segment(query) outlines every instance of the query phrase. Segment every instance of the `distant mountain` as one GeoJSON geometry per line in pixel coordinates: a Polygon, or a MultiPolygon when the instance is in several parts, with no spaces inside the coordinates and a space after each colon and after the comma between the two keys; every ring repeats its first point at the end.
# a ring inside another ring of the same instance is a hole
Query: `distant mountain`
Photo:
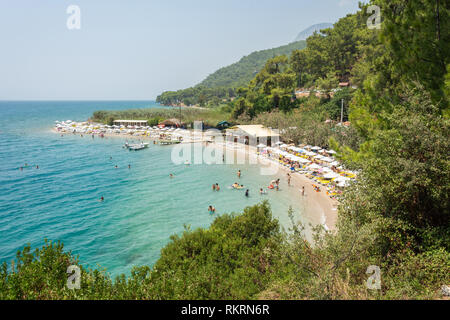
{"type": "Polygon", "coordinates": [[[297,41],[286,45],[275,48],[258,51],[252,53],[242,58],[237,62],[228,66],[224,67],[209,75],[206,79],[201,82],[198,86],[210,88],[225,87],[229,87],[234,88],[247,85],[264,66],[267,60],[279,55],[290,55],[295,50],[305,49],[306,45],[306,41],[297,41]]]}
{"type": "Polygon", "coordinates": [[[317,24],[313,25],[302,31],[298,34],[294,41],[298,41],[305,40],[310,36],[314,34],[314,32],[318,32],[323,29],[332,28],[334,24],[330,23],[319,23],[321,24],[317,24]]]}

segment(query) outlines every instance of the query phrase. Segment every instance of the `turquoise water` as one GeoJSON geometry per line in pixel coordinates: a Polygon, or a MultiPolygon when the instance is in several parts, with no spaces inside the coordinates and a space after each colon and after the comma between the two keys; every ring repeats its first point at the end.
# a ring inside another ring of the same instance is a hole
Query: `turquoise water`
{"type": "Polygon", "coordinates": [[[161,248],[169,241],[170,235],[182,232],[184,224],[189,224],[192,228],[209,226],[215,217],[208,215],[208,205],[215,205],[218,214],[229,212],[239,212],[246,206],[268,199],[275,215],[284,224],[288,223],[287,210],[292,204],[295,216],[300,217],[302,209],[297,200],[293,202],[296,195],[282,183],[283,192],[272,192],[264,196],[258,195],[259,188],[268,184],[273,176],[260,176],[258,167],[254,165],[174,165],[171,160],[172,146],[150,145],[149,149],[137,152],[129,152],[122,148],[124,140],[117,138],[104,139],[69,135],[61,136],[50,131],[55,120],[85,120],[96,110],[156,107],[155,102],[0,102],[0,261],[11,261],[18,250],[28,243],[34,246],[41,246],[45,238],[64,241],[66,248],[79,255],[82,263],[92,267],[99,265],[106,268],[113,275],[128,273],[134,265],[152,265],[159,257],[161,248]],[[250,197],[246,198],[243,191],[226,188],[237,180],[236,173],[239,168],[243,173],[240,182],[250,189],[250,197]],[[219,192],[212,192],[211,185],[217,182],[223,189],[219,192]],[[30,166],[22,171],[18,169],[26,163],[30,166]],[[97,200],[102,196],[106,199],[103,203],[97,200]],[[172,179],[168,178],[170,173],[176,176],[172,179]]]}

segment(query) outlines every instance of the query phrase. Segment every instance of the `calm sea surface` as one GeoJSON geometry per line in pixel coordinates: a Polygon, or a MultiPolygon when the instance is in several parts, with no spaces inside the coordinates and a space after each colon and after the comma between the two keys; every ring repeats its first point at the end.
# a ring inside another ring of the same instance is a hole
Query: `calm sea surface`
{"type": "Polygon", "coordinates": [[[109,102],[105,101],[61,102],[0,102],[0,262],[12,260],[18,250],[28,243],[34,246],[42,246],[45,238],[63,241],[66,248],[79,255],[82,264],[93,267],[105,267],[113,276],[122,273],[128,274],[134,265],[153,265],[160,255],[160,250],[169,240],[170,235],[182,232],[184,223],[192,228],[209,226],[213,219],[207,212],[208,205],[215,205],[218,214],[241,211],[247,206],[268,198],[274,214],[284,226],[288,224],[288,208],[292,204],[296,218],[301,218],[302,207],[294,198],[299,195],[293,191],[271,192],[263,197],[257,192],[258,188],[267,186],[273,176],[261,176],[258,166],[252,165],[174,165],[171,160],[172,146],[150,145],[149,149],[136,152],[130,152],[122,148],[124,140],[116,138],[105,139],[67,135],[63,137],[50,131],[56,120],[67,120],[82,121],[90,117],[95,110],[117,110],[121,109],[159,107],[155,102],[109,102]],[[236,173],[239,168],[243,173],[240,182],[250,189],[250,197],[246,198],[242,190],[232,190],[227,187],[237,180],[236,173]],[[219,192],[212,192],[211,185],[217,182],[223,189],[219,192]],[[106,199],[103,203],[97,200],[102,196],[106,199]],[[28,163],[22,172],[18,169],[28,163]],[[172,179],[168,178],[170,173],[176,176],[172,179]]]}

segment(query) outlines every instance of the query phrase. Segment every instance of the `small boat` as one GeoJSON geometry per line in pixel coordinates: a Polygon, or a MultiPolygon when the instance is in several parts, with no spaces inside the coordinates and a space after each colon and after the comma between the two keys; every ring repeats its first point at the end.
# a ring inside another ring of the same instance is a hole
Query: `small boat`
{"type": "Polygon", "coordinates": [[[141,143],[137,144],[134,144],[128,145],[128,149],[134,151],[142,150],[143,149],[148,148],[149,144],[150,143],[141,143]]]}

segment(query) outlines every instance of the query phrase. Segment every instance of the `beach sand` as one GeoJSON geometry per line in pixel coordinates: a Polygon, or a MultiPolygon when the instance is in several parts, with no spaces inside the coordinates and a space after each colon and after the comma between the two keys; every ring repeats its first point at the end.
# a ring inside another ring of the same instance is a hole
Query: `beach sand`
{"type": "MultiPolygon", "coordinates": [[[[288,187],[292,193],[294,197],[298,197],[299,206],[303,207],[305,217],[315,225],[321,224],[328,230],[332,231],[336,230],[338,201],[330,198],[326,193],[326,189],[322,187],[320,192],[316,192],[313,188],[314,182],[303,175],[298,173],[292,173],[290,186],[288,187]],[[301,192],[303,185],[305,188],[305,194],[303,197],[301,192]]],[[[290,169],[282,165],[277,161],[270,160],[266,157],[257,155],[257,147],[245,146],[241,144],[236,144],[235,148],[225,143],[210,143],[207,145],[213,145],[218,148],[224,148],[224,152],[235,152],[235,159],[240,157],[249,163],[257,163],[262,166],[267,166],[269,165],[276,166],[278,170],[277,175],[282,183],[287,186],[287,173],[291,173],[290,169]]]]}

